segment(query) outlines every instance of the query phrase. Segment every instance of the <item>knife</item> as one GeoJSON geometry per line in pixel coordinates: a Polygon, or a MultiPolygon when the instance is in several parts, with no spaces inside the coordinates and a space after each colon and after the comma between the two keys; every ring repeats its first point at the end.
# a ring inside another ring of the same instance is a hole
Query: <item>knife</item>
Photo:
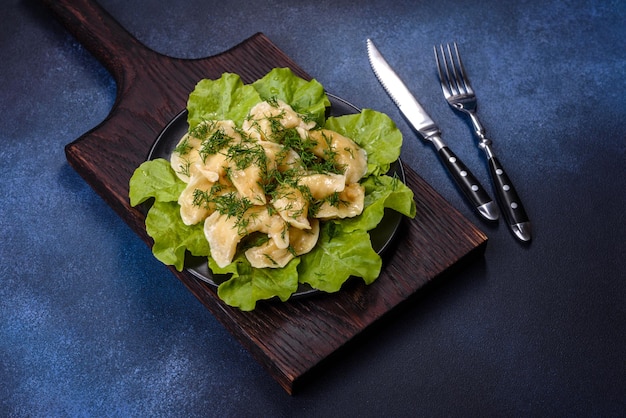
{"type": "Polygon", "coordinates": [[[436,150],[442,162],[466,197],[481,216],[488,220],[494,221],[498,219],[499,213],[497,206],[477,179],[466,166],[450,149],[442,140],[440,130],[399,77],[386,61],[374,44],[371,39],[367,39],[367,45],[369,61],[374,73],[381,84],[408,122],[423,139],[432,143],[436,150]]]}

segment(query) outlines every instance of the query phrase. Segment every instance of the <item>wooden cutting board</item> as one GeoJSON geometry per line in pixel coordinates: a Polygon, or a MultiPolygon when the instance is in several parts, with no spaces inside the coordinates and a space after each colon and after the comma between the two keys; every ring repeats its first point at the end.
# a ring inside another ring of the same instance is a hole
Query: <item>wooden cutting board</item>
{"type": "MultiPolygon", "coordinates": [[[[405,220],[394,248],[386,256],[382,274],[374,284],[366,286],[359,281],[348,283],[345,289],[335,294],[324,294],[282,303],[261,303],[255,311],[246,313],[223,304],[210,286],[186,272],[172,271],[188,288],[268,371],[287,392],[292,394],[297,383],[318,364],[396,306],[407,299],[427,283],[457,263],[483,252],[488,238],[451,206],[409,167],[405,167],[407,183],[415,193],[417,216],[412,220],[405,220]]],[[[128,185],[132,173],[145,159],[158,134],[175,115],[185,107],[188,95],[201,78],[218,78],[225,72],[238,73],[246,84],[252,82],[276,67],[288,67],[305,79],[312,78],[260,32],[229,50],[208,58],[193,60],[171,58],[155,52],[142,45],[97,4],[88,0],[43,0],[61,22],[111,73],[117,83],[117,99],[108,117],[98,126],[66,146],[66,155],[70,164],[149,246],[153,244],[144,227],[145,216],[138,210],[129,206],[128,185]]]]}

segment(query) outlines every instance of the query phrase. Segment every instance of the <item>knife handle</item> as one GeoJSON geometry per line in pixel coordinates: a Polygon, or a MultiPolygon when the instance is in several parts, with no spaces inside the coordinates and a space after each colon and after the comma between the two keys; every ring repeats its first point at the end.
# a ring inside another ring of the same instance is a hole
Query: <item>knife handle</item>
{"type": "Polygon", "coordinates": [[[500,162],[493,154],[488,160],[489,168],[496,194],[497,200],[499,201],[500,207],[508,224],[518,239],[525,241],[531,240],[530,222],[524,207],[522,204],[517,192],[500,162]]]}
{"type": "Polygon", "coordinates": [[[497,206],[477,179],[467,167],[447,146],[444,145],[438,148],[438,154],[442,162],[452,176],[455,181],[467,198],[477,210],[481,216],[488,220],[497,220],[499,216],[497,206]]]}

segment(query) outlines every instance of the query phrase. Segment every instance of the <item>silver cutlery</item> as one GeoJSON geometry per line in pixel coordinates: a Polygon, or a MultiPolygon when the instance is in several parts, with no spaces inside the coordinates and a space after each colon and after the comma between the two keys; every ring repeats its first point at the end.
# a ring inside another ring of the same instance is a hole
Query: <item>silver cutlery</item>
{"type": "Polygon", "coordinates": [[[372,41],[368,38],[367,46],[369,61],[377,78],[408,122],[423,139],[432,143],[436,150],[442,162],[466,197],[481,216],[488,220],[497,220],[499,215],[497,206],[477,179],[460,159],[450,149],[442,140],[440,130],[399,77],[383,57],[372,41]]]}
{"type": "Polygon", "coordinates": [[[478,140],[478,146],[484,151],[488,161],[490,174],[493,182],[498,202],[509,226],[516,237],[522,241],[531,241],[531,224],[515,188],[500,162],[495,156],[491,146],[492,141],[486,137],[485,131],[477,116],[477,101],[475,93],[471,86],[459,54],[457,45],[455,42],[452,47],[447,43],[445,50],[443,45],[434,48],[436,62],[442,90],[446,100],[452,108],[468,116],[471,122],[478,140]]]}

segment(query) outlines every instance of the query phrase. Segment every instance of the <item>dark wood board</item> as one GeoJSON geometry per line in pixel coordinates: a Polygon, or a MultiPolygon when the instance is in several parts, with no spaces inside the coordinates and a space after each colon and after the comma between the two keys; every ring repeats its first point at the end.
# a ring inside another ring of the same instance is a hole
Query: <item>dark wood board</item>
{"type": "MultiPolygon", "coordinates": [[[[349,282],[339,293],[318,295],[282,303],[261,302],[255,311],[246,313],[223,304],[210,286],[186,272],[172,271],[273,377],[290,395],[298,382],[317,365],[392,309],[406,300],[424,285],[456,264],[483,252],[488,238],[448,203],[411,169],[405,166],[407,183],[415,193],[417,213],[416,219],[403,221],[402,233],[385,257],[385,264],[380,278],[368,287],[357,281],[349,282]]],[[[88,0],[43,0],[61,22],[111,73],[117,83],[117,99],[108,117],[99,125],[66,146],[66,156],[70,164],[149,246],[152,242],[145,229],[143,213],[128,204],[128,182],[133,172],[146,158],[153,143],[162,129],[186,104],[188,94],[201,78],[218,78],[225,72],[238,73],[245,83],[253,82],[275,67],[288,67],[303,78],[312,78],[260,32],[229,50],[211,57],[193,60],[171,58],[157,53],[142,45],[97,4],[88,0]]]]}

